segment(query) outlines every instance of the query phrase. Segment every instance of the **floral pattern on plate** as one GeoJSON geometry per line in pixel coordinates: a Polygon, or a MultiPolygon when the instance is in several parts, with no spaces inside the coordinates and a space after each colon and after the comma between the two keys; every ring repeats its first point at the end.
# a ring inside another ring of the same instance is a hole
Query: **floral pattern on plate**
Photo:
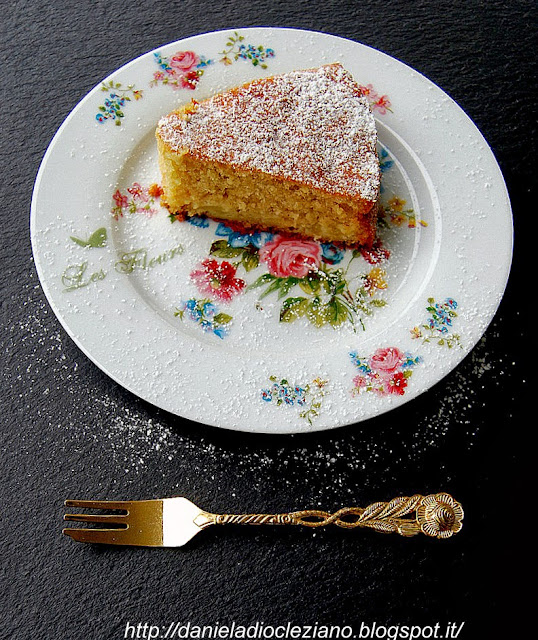
{"type": "Polygon", "coordinates": [[[429,226],[424,220],[418,219],[413,209],[408,207],[404,208],[407,201],[397,196],[392,196],[384,205],[380,207],[380,211],[379,224],[385,226],[393,225],[394,226],[400,226],[405,225],[409,228],[414,228],[418,225],[425,227],[429,226]]]}
{"type": "Polygon", "coordinates": [[[217,298],[220,302],[229,303],[246,288],[246,282],[236,276],[237,269],[234,265],[227,261],[218,262],[217,260],[207,258],[200,263],[195,270],[191,271],[191,278],[201,293],[217,298]]]}
{"type": "Polygon", "coordinates": [[[430,297],[426,309],[429,313],[429,317],[426,322],[419,326],[415,326],[411,331],[412,338],[417,339],[421,339],[423,344],[432,342],[439,346],[446,347],[450,349],[458,346],[462,349],[461,338],[459,334],[452,332],[453,322],[458,316],[456,310],[459,304],[452,298],[446,298],[442,303],[437,303],[434,298],[430,297]]]}
{"type": "MultiPolygon", "coordinates": [[[[159,52],[154,54],[155,61],[159,68],[153,75],[150,86],[169,85],[175,90],[184,89],[195,90],[207,67],[214,64],[214,60],[210,59],[191,50],[179,51],[170,56],[166,56],[159,52]]],[[[236,60],[247,60],[263,69],[267,68],[266,60],[275,56],[274,50],[260,45],[245,44],[243,35],[236,32],[229,37],[224,50],[219,53],[223,56],[219,61],[226,65],[231,65],[236,60]]]]}
{"type": "Polygon", "coordinates": [[[187,318],[199,325],[204,332],[213,334],[222,339],[228,335],[230,325],[233,319],[230,315],[219,311],[218,307],[209,299],[201,299],[192,298],[180,304],[174,315],[182,319],[187,318]]]}
{"type": "MultiPolygon", "coordinates": [[[[213,65],[215,61],[191,50],[180,50],[171,55],[165,55],[157,51],[153,55],[158,70],[153,73],[149,86],[167,85],[176,90],[180,89],[195,90],[208,66],[213,65]]],[[[102,83],[101,90],[109,94],[102,104],[98,106],[98,112],[95,117],[98,122],[113,121],[119,127],[125,115],[123,108],[127,102],[133,100],[137,101],[143,97],[143,90],[136,88],[133,83],[123,87],[122,83],[112,80],[102,83]]],[[[260,45],[245,44],[245,37],[237,32],[229,36],[224,49],[220,53],[220,62],[226,65],[231,65],[235,61],[241,60],[250,61],[252,65],[263,69],[267,69],[267,61],[275,56],[274,49],[260,45]]],[[[379,104],[372,102],[372,107],[382,111],[384,103],[382,99],[379,104]]]]}
{"type": "Polygon", "coordinates": [[[391,346],[377,349],[372,355],[364,356],[355,351],[350,353],[351,360],[359,372],[353,379],[353,385],[352,392],[354,396],[366,392],[371,392],[379,396],[404,395],[415,366],[422,362],[422,357],[402,352],[398,347],[391,346]]]}
{"type": "Polygon", "coordinates": [[[372,84],[360,85],[360,89],[363,95],[368,101],[373,112],[376,111],[381,115],[385,115],[387,111],[392,112],[391,108],[392,104],[387,95],[380,95],[374,88],[372,84]]]}
{"type": "Polygon", "coordinates": [[[95,117],[98,122],[102,123],[108,120],[114,121],[117,126],[121,126],[121,120],[124,116],[123,108],[126,102],[133,100],[140,100],[143,96],[143,91],[135,88],[135,84],[130,84],[125,87],[120,83],[111,80],[107,83],[102,83],[101,91],[109,93],[103,104],[98,107],[98,112],[95,117]]]}
{"type": "Polygon", "coordinates": [[[160,70],[154,72],[153,78],[149,84],[153,87],[161,84],[171,86],[174,90],[181,89],[185,89],[194,90],[202,77],[206,68],[213,63],[213,60],[208,59],[192,51],[179,51],[171,56],[165,56],[158,52],[154,54],[155,61],[160,70]]]}
{"type": "Polygon", "coordinates": [[[231,65],[233,61],[242,60],[246,60],[251,62],[253,66],[258,66],[263,69],[267,68],[266,60],[274,57],[276,52],[271,48],[266,48],[262,45],[244,44],[245,37],[236,32],[228,38],[225,49],[221,53],[222,56],[221,61],[226,65],[231,65]]]}
{"type": "MultiPolygon", "coordinates": [[[[222,301],[229,302],[234,296],[257,289],[262,290],[258,297],[258,304],[269,295],[280,301],[279,322],[293,322],[302,317],[317,328],[327,325],[334,327],[347,323],[364,328],[363,318],[372,314],[374,308],[385,306],[385,301],[376,295],[387,288],[386,273],[378,264],[389,260],[390,252],[379,239],[371,249],[345,250],[333,244],[300,239],[282,234],[254,231],[249,233],[230,223],[218,223],[214,232],[220,239],[212,243],[209,252],[210,257],[202,262],[190,275],[202,294],[215,296],[222,301]],[[363,258],[365,262],[375,266],[353,276],[349,274],[351,263],[358,258],[363,258]],[[246,287],[246,281],[237,277],[238,270],[244,270],[245,274],[260,267],[265,271],[246,287]],[[222,259],[220,268],[217,259],[222,259]]],[[[207,229],[208,224],[204,218],[187,219],[196,226],[207,229]]]]}
{"type": "Polygon", "coordinates": [[[264,402],[274,404],[278,406],[298,406],[303,408],[298,417],[307,420],[311,425],[315,418],[319,417],[322,404],[322,399],[327,393],[326,387],[329,382],[320,378],[316,378],[304,386],[299,386],[291,383],[286,379],[279,379],[275,376],[270,376],[271,386],[261,391],[261,398],[264,402]]]}
{"type": "Polygon", "coordinates": [[[139,182],[135,182],[123,192],[118,189],[112,196],[113,204],[111,211],[112,216],[117,220],[125,214],[129,214],[140,213],[150,217],[156,214],[158,210],[158,200],[162,194],[162,190],[160,186],[155,183],[148,187],[142,186],[139,182]]]}

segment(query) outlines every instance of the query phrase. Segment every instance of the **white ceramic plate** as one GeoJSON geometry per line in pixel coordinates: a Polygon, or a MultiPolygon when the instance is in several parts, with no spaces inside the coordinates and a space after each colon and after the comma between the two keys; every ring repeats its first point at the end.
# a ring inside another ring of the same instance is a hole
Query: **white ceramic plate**
{"type": "Polygon", "coordinates": [[[229,429],[269,433],[290,433],[326,429],[359,422],[394,408],[424,392],[453,370],[478,341],[498,307],[509,273],[512,251],[511,210],[502,175],[487,143],[465,113],[434,84],[397,60],[368,47],[330,35],[289,29],[250,28],[204,34],[164,46],[125,65],[89,93],[70,114],[51,142],[38,173],[32,202],[31,233],[36,266],[47,298],[64,328],[88,357],[117,382],[154,405],[194,421],[229,429]],[[331,63],[339,60],[367,92],[378,124],[384,205],[377,250],[366,254],[257,234],[246,237],[212,221],[172,222],[159,200],[159,178],[154,131],[160,117],[192,99],[199,100],[254,78],[331,63]],[[318,271],[290,276],[292,257],[305,253],[318,271]],[[277,250],[284,257],[278,272],[273,259],[277,250]]]}

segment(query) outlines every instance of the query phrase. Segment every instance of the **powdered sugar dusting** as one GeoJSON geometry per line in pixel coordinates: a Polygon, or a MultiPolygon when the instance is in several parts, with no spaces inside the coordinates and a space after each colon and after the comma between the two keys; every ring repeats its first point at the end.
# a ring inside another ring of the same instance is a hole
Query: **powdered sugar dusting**
{"type": "Polygon", "coordinates": [[[316,69],[293,72],[255,81],[215,96],[199,104],[189,117],[174,112],[160,121],[158,132],[163,141],[175,150],[188,149],[191,154],[201,159],[226,163],[243,169],[262,172],[303,183],[336,194],[361,198],[372,202],[377,200],[380,183],[380,174],[376,148],[377,137],[374,118],[367,101],[349,73],[338,63],[316,69]]]}

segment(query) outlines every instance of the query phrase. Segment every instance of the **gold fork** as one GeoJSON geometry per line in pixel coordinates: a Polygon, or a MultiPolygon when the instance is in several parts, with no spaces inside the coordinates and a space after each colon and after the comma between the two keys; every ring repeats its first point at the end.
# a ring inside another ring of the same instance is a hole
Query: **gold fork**
{"type": "Polygon", "coordinates": [[[63,519],[68,521],[99,524],[97,528],[64,528],[63,533],[80,542],[156,547],[179,547],[187,543],[194,535],[211,525],[238,524],[259,525],[302,525],[308,527],[319,527],[331,524],[347,529],[368,528],[387,533],[394,532],[407,537],[422,533],[430,537],[442,539],[450,537],[461,530],[464,515],[462,506],[446,492],[424,496],[398,497],[388,502],[376,502],[365,508],[354,507],[341,509],[332,514],[318,510],[307,510],[276,514],[213,514],[202,510],[184,497],[135,501],[65,500],[66,507],[113,511],[116,513],[96,514],[66,514],[63,519]]]}

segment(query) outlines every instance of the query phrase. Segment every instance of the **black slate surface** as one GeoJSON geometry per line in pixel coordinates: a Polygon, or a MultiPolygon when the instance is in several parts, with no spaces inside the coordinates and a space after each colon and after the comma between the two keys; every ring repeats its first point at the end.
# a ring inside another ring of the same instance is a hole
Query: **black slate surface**
{"type": "Polygon", "coordinates": [[[536,6],[534,2],[325,1],[265,2],[67,2],[36,1],[1,3],[2,178],[0,182],[3,227],[1,264],[2,356],[0,637],[10,638],[124,638],[128,623],[212,625],[217,624],[348,624],[359,637],[361,623],[430,625],[465,622],[459,638],[522,637],[513,630],[525,622],[519,610],[518,586],[525,571],[528,512],[522,512],[526,476],[522,453],[533,428],[527,415],[534,386],[535,335],[531,332],[534,272],[531,247],[536,203],[536,6]],[[329,32],[373,46],[417,69],[451,95],[477,124],[494,151],[505,177],[512,203],[516,237],[514,261],[507,292],[489,329],[471,354],[440,384],[400,409],[360,425],[308,436],[268,437],[230,433],[190,423],[155,409],[112,382],[80,352],[61,328],[43,295],[32,260],[28,227],[31,192],[39,163],[56,129],[84,94],[122,64],[160,45],[195,33],[251,25],[286,26],[329,32]],[[366,531],[243,528],[204,532],[186,549],[153,551],[77,545],[60,534],[66,497],[144,498],[183,493],[208,510],[238,512],[254,510],[278,511],[308,507],[329,508],[445,489],[462,501],[466,511],[465,528],[456,538],[440,543],[422,537],[408,540],[366,531]]]}

